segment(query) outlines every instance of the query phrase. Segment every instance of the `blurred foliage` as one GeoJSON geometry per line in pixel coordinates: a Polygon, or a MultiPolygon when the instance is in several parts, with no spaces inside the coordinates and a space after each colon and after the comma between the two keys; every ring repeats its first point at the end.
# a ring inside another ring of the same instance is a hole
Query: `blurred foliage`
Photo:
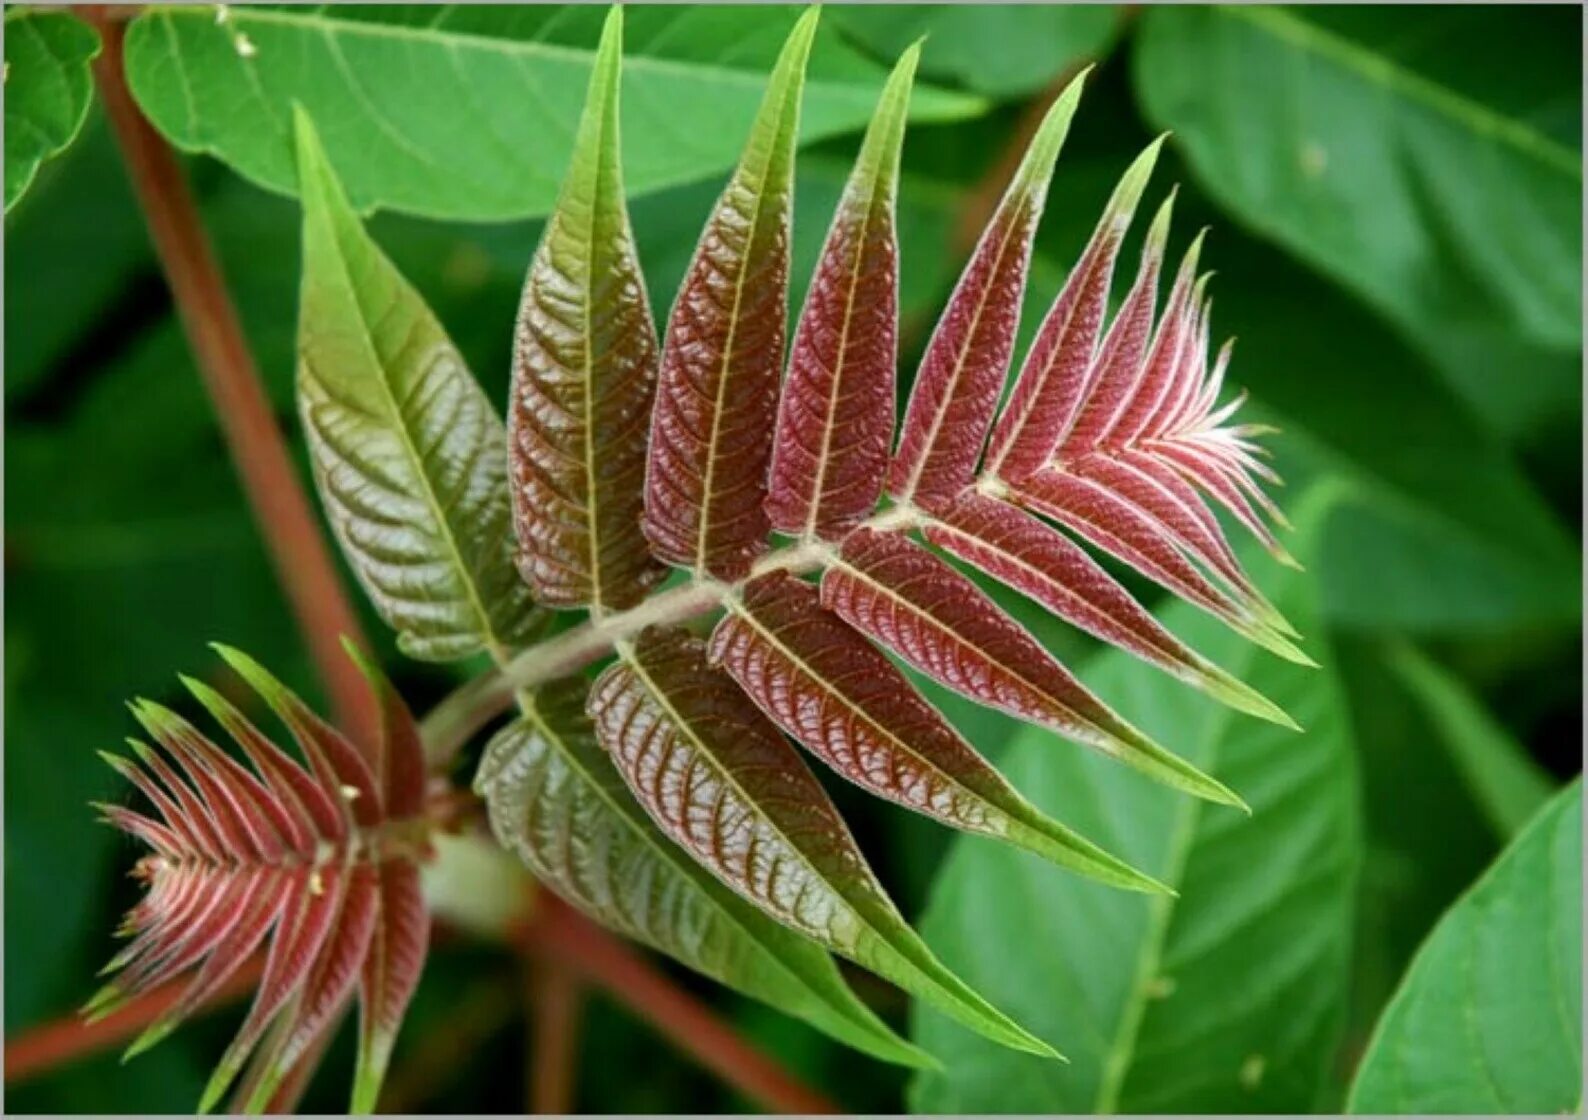
{"type": "MultiPolygon", "coordinates": [[[[1176,131],[1154,180],[1153,197],[1180,182],[1176,245],[1208,223],[1217,333],[1239,336],[1231,377],[1285,433],[1274,441],[1293,496],[1327,476],[1342,496],[1308,565],[1320,601],[1308,648],[1328,648],[1343,699],[1361,815],[1348,1008],[1319,1098],[1337,1104],[1381,1011],[1438,918],[1499,852],[1519,795],[1475,786],[1485,750],[1522,781],[1523,804],[1581,769],[1581,332],[1580,157],[1580,9],[1086,10],[965,8],[828,9],[828,74],[872,88],[897,49],[929,33],[923,74],[978,115],[911,126],[900,203],[906,386],[933,317],[955,279],[988,182],[996,188],[1033,101],[1084,57],[1098,62],[1054,181],[1023,329],[1028,338],[1125,163],[1162,127],[1176,131]]],[[[95,108],[74,145],[44,164],[5,221],[6,450],[6,1034],[70,1012],[89,993],[117,914],[133,896],[129,849],[90,819],[89,798],[127,796],[93,754],[132,730],[121,703],[139,692],[170,700],[176,672],[210,665],[203,642],[221,638],[253,651],[311,698],[316,688],[201,389],[108,133],[95,108]]],[[[454,944],[437,953],[398,1047],[394,1078],[415,1110],[521,1111],[526,1030],[517,962],[487,947],[454,944]],[[489,1029],[433,1076],[437,1040],[479,1017],[489,1029]]],[[[538,221],[470,225],[381,213],[371,232],[436,309],[494,401],[505,393],[511,323],[538,221]]],[[[205,156],[186,164],[271,395],[303,461],[290,395],[298,262],[296,204],[205,156]]],[[[593,997],[585,1015],[577,1107],[602,1111],[738,1110],[748,1107],[606,998],[593,997]]],[[[97,1057],[9,1091],[15,1109],[183,1111],[228,1033],[230,1011],[127,1066],[97,1057]]],[[[789,1019],[674,971],[769,1049],[851,1109],[884,1112],[904,1107],[905,1076],[839,1048],[789,1019]]],[[[835,785],[842,811],[908,916],[923,913],[946,853],[968,860],[977,844],[835,785]]],[[[635,198],[631,211],[654,308],[665,311],[720,183],[723,162],[635,198]]],[[[714,65],[742,38],[741,71],[756,71],[789,22],[789,10],[699,10],[646,17],[682,31],[646,48],[679,67],[714,65]]],[[[796,196],[794,290],[797,305],[857,141],[840,111],[802,153],[796,196]]],[[[564,156],[510,97],[493,114],[519,130],[512,162],[476,154],[494,206],[531,159],[556,178],[564,156]]],[[[537,9],[501,33],[589,48],[599,21],[579,10],[537,9]]],[[[1017,725],[932,691],[972,740],[996,759],[1017,725]]],[[[396,657],[382,637],[397,683],[421,710],[457,678],[396,657]]],[[[997,958],[1055,950],[1007,924],[960,949],[997,958]]],[[[1084,666],[1094,645],[1053,623],[1037,630],[1049,648],[1084,666]]],[[[725,102],[719,118],[690,102],[731,151],[748,110],[725,102]]],[[[905,1022],[896,992],[855,978],[890,1023],[905,1022]]],[[[338,1109],[344,1076],[326,1075],[305,1106],[338,1109]]],[[[636,83],[624,104],[630,133],[656,112],[636,83]]],[[[424,23],[425,9],[363,11],[355,19],[424,23]]],[[[354,158],[352,143],[327,133],[333,161],[354,158]]],[[[576,106],[583,77],[546,96],[576,106]]],[[[338,1073],[351,1059],[346,1037],[331,1052],[338,1073]]],[[[445,104],[404,78],[404,96],[445,104]]],[[[446,189],[449,206],[467,193],[463,177],[446,189]]],[[[1260,853],[1228,875],[1256,875],[1260,853]]]]}

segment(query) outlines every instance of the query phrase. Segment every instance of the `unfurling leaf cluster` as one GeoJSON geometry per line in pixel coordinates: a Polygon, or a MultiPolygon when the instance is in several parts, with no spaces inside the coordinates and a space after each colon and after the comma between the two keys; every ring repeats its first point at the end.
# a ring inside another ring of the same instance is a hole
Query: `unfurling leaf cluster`
{"type": "Polygon", "coordinates": [[[1239,795],[1154,741],[1102,702],[968,576],[967,567],[1240,711],[1289,725],[1279,708],[1174,637],[1081,544],[1107,553],[1280,656],[1305,663],[1291,629],[1243,571],[1219,524],[1221,510],[1290,563],[1267,524],[1284,520],[1258,481],[1274,481],[1253,426],[1229,423],[1240,401],[1221,402],[1229,347],[1210,362],[1210,308],[1198,237],[1185,252],[1160,306],[1173,195],[1150,222],[1134,277],[1111,316],[1113,274],[1160,149],[1156,141],[1127,170],[1006,393],[1034,237],[1085,75],[1050,107],[928,341],[895,439],[899,252],[893,216],[917,44],[887,79],[789,339],[790,228],[801,93],[817,12],[798,21],[777,62],[739,163],[713,209],[659,338],[625,208],[620,156],[621,9],[606,21],[562,193],[528,269],[518,320],[505,431],[438,321],[364,232],[304,114],[297,125],[305,245],[298,395],[321,496],[349,562],[409,654],[437,660],[487,651],[518,713],[490,742],[475,781],[499,838],[549,887],[594,918],[882,1058],[919,1065],[930,1060],[895,1036],[846,988],[828,953],[847,957],[1008,1047],[1054,1055],[940,963],[892,904],[795,742],[850,782],[952,827],[1009,842],[1083,875],[1138,892],[1168,889],[1036,809],[917,690],[902,665],[972,700],[1057,732],[1195,797],[1241,806],[1239,795]],[[541,643],[538,605],[588,612],[585,621],[541,643]],[[582,670],[615,653],[592,685],[582,670]],[[714,615],[704,637],[682,624],[714,615]]]}

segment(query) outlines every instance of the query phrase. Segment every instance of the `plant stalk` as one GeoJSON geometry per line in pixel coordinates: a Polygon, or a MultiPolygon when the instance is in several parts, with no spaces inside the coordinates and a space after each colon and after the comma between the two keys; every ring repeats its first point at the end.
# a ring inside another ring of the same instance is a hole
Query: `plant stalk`
{"type": "Polygon", "coordinates": [[[230,454],[291,610],[323,682],[338,724],[368,753],[378,742],[378,711],[367,685],[339,643],[343,635],[368,648],[272,412],[219,265],[173,150],[143,116],[127,85],[123,53],[125,23],[96,12],[94,20],[104,45],[93,65],[95,78],[199,372],[217,414],[230,454]]]}

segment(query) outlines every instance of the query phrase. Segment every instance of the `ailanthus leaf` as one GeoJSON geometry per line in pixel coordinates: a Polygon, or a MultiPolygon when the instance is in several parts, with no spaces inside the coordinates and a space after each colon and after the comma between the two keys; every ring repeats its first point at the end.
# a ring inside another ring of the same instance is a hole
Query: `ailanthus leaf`
{"type": "Polygon", "coordinates": [[[763,506],[786,329],[793,164],[805,67],[818,15],[813,7],[795,25],[775,67],[740,164],[713,211],[669,317],[650,434],[644,527],[658,555],[671,563],[724,579],[738,579],[767,547],[769,521],[763,506]]]}
{"type": "Polygon", "coordinates": [[[542,603],[560,607],[589,606],[615,610],[633,606],[666,571],[651,555],[641,528],[648,425],[655,385],[658,345],[625,206],[620,166],[619,91],[622,8],[613,5],[604,27],[567,176],[528,272],[516,328],[508,426],[513,521],[520,546],[518,566],[542,603]]]}
{"type": "Polygon", "coordinates": [[[299,110],[296,116],[304,256],[298,351],[298,403],[312,452],[316,481],[332,527],[357,576],[382,616],[399,632],[399,646],[409,655],[429,660],[450,660],[484,649],[501,660],[533,632],[537,616],[512,561],[504,428],[437,319],[365,232],[327,162],[310,120],[299,110]]]}
{"type": "Polygon", "coordinates": [[[1156,883],[1040,812],[1013,789],[912,686],[888,658],[838,617],[822,608],[815,587],[784,573],[772,573],[751,582],[714,631],[708,653],[779,726],[844,777],[874,793],[960,829],[1006,840],[1080,873],[1130,889],[1157,890],[1156,883]]]}
{"type": "Polygon", "coordinates": [[[838,562],[827,570],[822,582],[822,602],[855,627],[888,647],[925,675],[974,700],[1047,727],[1143,771],[1155,779],[1210,800],[1237,805],[1245,804],[1232,791],[1152,741],[1109,709],[1062,667],[1023,629],[964,576],[902,535],[860,528],[846,539],[838,562]]]}
{"type": "Polygon", "coordinates": [[[727,675],[709,665],[703,643],[681,631],[651,628],[620,650],[620,660],[597,680],[588,702],[598,734],[633,793],[662,830],[687,849],[719,879],[783,923],[889,979],[986,1036],[1029,1052],[1057,1057],[1051,1048],[1006,1018],[942,966],[907,925],[878,884],[824,790],[793,749],[727,675]]]}
{"type": "Polygon", "coordinates": [[[1167,630],[1077,544],[1033,516],[1006,503],[972,492],[932,517],[923,531],[930,542],[1048,608],[1057,616],[1100,639],[1128,651],[1235,708],[1282,725],[1294,727],[1293,721],[1276,705],[1181,642],[1167,630]]]}
{"type": "Polygon", "coordinates": [[[1073,79],[1048,111],[1006,193],[967,264],[923,355],[888,479],[888,491],[901,501],[917,500],[924,505],[955,498],[972,480],[1005,378],[1015,340],[1033,240],[1056,160],[1079,100],[1085,73],[1073,79]]]}
{"type": "Polygon", "coordinates": [[[1052,458],[1081,401],[1082,384],[1091,368],[1102,332],[1111,281],[1119,250],[1157,159],[1163,140],[1160,136],[1137,158],[1120,180],[1088,245],[1083,251],[1035,337],[1010,397],[992,432],[985,467],[988,473],[1017,480],[1041,468],[1052,458]]]}
{"type": "Polygon", "coordinates": [[[373,1113],[391,1054],[396,1034],[419,980],[428,948],[430,921],[421,892],[418,868],[411,863],[394,861],[380,865],[376,916],[369,951],[364,960],[359,981],[360,1014],[358,1050],[350,1111],[355,1114],[373,1113]]]}
{"type": "Polygon", "coordinates": [[[582,680],[569,678],[521,696],[521,715],[490,742],[475,780],[476,791],[486,800],[499,842],[519,856],[542,883],[602,924],[669,954],[702,973],[788,1013],[878,1058],[907,1065],[922,1066],[924,1057],[885,1026],[847,987],[825,950],[784,927],[727,888],[654,827],[596,740],[595,728],[584,709],[588,688],[582,680]]]}
{"type": "Polygon", "coordinates": [[[198,1110],[213,1109],[253,1056],[240,1098],[251,1111],[293,1098],[361,978],[373,1015],[361,1046],[359,1100],[367,1100],[377,1087],[393,1036],[422,964],[428,920],[418,888],[416,860],[429,848],[423,801],[423,761],[413,717],[378,668],[349,646],[381,704],[385,722],[377,758],[381,779],[357,749],[254,660],[231,648],[215,647],[290,728],[309,764],[308,769],[274,744],[215,689],[188,677],[182,682],[238,743],[253,769],[238,763],[182,716],[146,700],[130,706],[159,749],[130,740],[137,763],[106,755],[107,761],[148,797],[158,821],[123,806],[105,806],[104,817],[155,848],[134,869],[149,889],[123,925],[134,938],[103,970],[116,975],[83,1009],[95,1018],[157,985],[190,975],[178,999],[130,1045],[128,1058],[156,1044],[215,992],[266,942],[265,965],[253,1004],[203,1092],[198,1110]]]}
{"type": "Polygon", "coordinates": [[[891,444],[895,407],[894,374],[897,361],[898,299],[898,253],[894,208],[907,105],[920,51],[919,42],[904,53],[887,83],[837,208],[799,319],[779,406],[766,505],[773,529],[806,537],[839,535],[873,512],[881,493],[891,444]]]}

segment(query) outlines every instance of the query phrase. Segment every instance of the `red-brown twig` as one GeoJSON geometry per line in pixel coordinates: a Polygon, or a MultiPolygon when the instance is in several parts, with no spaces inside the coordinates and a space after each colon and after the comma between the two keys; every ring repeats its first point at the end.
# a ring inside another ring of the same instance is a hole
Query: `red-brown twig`
{"type": "Polygon", "coordinates": [[[521,940],[529,951],[567,966],[649,1021],[665,1038],[749,1098],[779,1112],[805,1114],[837,1114],[838,1106],[793,1078],[777,1064],[753,1048],[703,1004],[673,983],[630,946],[598,927],[548,893],[541,894],[534,920],[525,927],[521,940]]]}
{"type": "MultiPolygon", "coordinates": [[[[191,976],[181,976],[130,1001],[119,1010],[92,1024],[73,1013],[5,1040],[5,1082],[12,1085],[85,1056],[106,1050],[128,1041],[173,1008],[191,982],[191,976]]],[[[240,968],[200,1009],[206,1012],[245,998],[258,984],[263,968],[263,957],[257,957],[240,968]]]]}
{"type": "Polygon", "coordinates": [[[531,1021],[529,1036],[529,1060],[527,1064],[527,1104],[529,1113],[541,1115],[562,1115],[572,1111],[575,1096],[579,1033],[584,999],[584,982],[560,961],[547,957],[541,957],[529,962],[526,990],[531,1021]]]}
{"type": "Polygon", "coordinates": [[[95,77],[200,374],[216,410],[235,465],[290,606],[328,692],[339,725],[368,750],[376,740],[378,715],[367,685],[339,645],[342,634],[365,644],[308,500],[296,474],[191,195],[173,151],[143,116],[127,86],[122,53],[125,24],[119,20],[95,19],[105,46],[94,63],[95,77]]]}

